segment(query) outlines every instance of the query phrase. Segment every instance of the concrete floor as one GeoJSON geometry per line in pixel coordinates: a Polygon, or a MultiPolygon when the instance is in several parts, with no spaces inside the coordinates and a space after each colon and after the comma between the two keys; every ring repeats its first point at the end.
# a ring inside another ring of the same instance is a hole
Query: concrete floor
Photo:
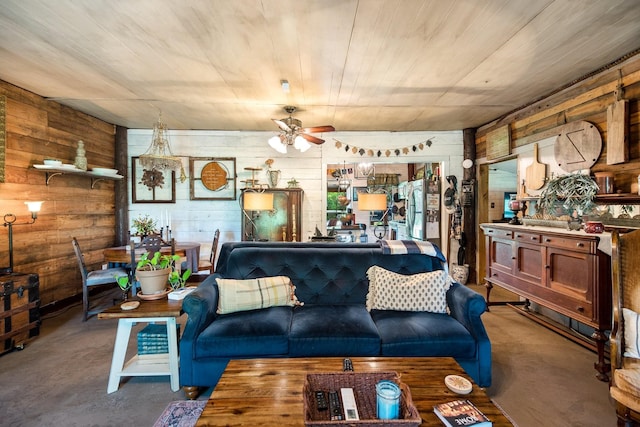
{"type": "MultiPolygon", "coordinates": [[[[85,323],[81,321],[81,308],[77,305],[45,317],[40,336],[26,345],[24,350],[11,352],[0,357],[0,426],[152,426],[169,402],[184,399],[183,391],[171,392],[168,377],[136,377],[123,380],[119,390],[111,395],[106,392],[117,321],[92,318],[85,323]]],[[[495,306],[482,316],[492,342],[493,358],[493,385],[486,391],[519,427],[558,426],[615,426],[615,407],[608,397],[608,385],[596,379],[592,363],[597,359],[594,353],[536,324],[504,306],[495,306]]],[[[210,388],[198,398],[205,401],[211,392],[210,388]]],[[[497,301],[500,297],[497,292],[491,299],[497,301]]]]}

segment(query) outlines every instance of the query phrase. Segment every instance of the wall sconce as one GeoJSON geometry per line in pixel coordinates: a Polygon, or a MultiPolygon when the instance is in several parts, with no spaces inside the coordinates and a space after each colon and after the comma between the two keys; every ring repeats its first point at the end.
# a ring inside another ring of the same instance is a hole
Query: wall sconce
{"type": "Polygon", "coordinates": [[[387,193],[366,193],[358,193],[358,210],[371,211],[384,211],[382,216],[375,226],[373,232],[379,241],[387,234],[387,224],[386,217],[388,213],[387,197],[387,193]]]}
{"type": "Polygon", "coordinates": [[[251,224],[251,232],[249,236],[250,240],[261,240],[256,238],[257,236],[257,226],[255,222],[260,216],[260,211],[270,210],[274,210],[274,194],[270,193],[253,191],[244,191],[242,197],[242,209],[244,214],[251,224]],[[252,211],[251,217],[246,211],[252,211]]]}
{"type": "Polygon", "coordinates": [[[29,222],[16,223],[17,217],[13,214],[9,213],[4,215],[4,227],[8,227],[9,255],[9,267],[0,267],[0,273],[4,274],[13,273],[13,231],[12,229],[14,225],[20,225],[33,224],[37,218],[37,213],[41,210],[42,201],[36,201],[32,202],[25,202],[31,214],[31,221],[29,222]]]}

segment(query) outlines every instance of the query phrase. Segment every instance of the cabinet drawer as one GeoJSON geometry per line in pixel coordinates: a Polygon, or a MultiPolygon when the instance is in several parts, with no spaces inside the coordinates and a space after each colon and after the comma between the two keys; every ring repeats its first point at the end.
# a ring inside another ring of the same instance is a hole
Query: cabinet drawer
{"type": "Polygon", "coordinates": [[[488,228],[484,230],[484,231],[487,236],[498,237],[509,238],[510,240],[513,236],[513,232],[509,230],[508,230],[488,228]]]}
{"type": "Polygon", "coordinates": [[[542,243],[548,246],[572,250],[577,252],[588,253],[595,253],[597,246],[597,241],[593,240],[576,239],[567,237],[544,235],[542,237],[542,243]]]}
{"type": "Polygon", "coordinates": [[[540,243],[542,237],[538,234],[521,232],[520,231],[516,231],[515,233],[514,231],[513,239],[520,242],[529,243],[540,243]]]}

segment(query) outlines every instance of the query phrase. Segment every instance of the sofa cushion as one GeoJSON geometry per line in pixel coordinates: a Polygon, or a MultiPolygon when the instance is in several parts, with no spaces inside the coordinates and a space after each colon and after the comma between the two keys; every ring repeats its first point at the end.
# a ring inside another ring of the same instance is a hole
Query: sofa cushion
{"type": "Polygon", "coordinates": [[[288,337],[292,314],[292,308],[288,306],[279,306],[264,309],[239,312],[217,316],[216,320],[209,325],[197,338],[194,355],[196,359],[211,357],[236,357],[282,355],[288,355],[288,337]]]}
{"type": "Polygon", "coordinates": [[[308,356],[372,356],[379,355],[380,349],[380,339],[376,328],[369,314],[363,305],[307,305],[294,308],[289,341],[289,355],[293,357],[308,356]]]}
{"type": "Polygon", "coordinates": [[[445,313],[447,308],[446,293],[451,285],[451,281],[448,274],[444,270],[407,275],[399,274],[377,266],[372,266],[366,271],[369,279],[369,290],[366,303],[368,309],[411,311],[427,311],[437,313],[445,313]]]}
{"type": "Polygon", "coordinates": [[[379,332],[381,340],[381,356],[427,356],[434,357],[445,356],[467,358],[476,357],[476,342],[470,333],[463,325],[447,314],[424,312],[392,311],[387,310],[371,310],[371,316],[379,332]]]}
{"type": "Polygon", "coordinates": [[[276,276],[242,280],[217,278],[219,293],[217,314],[226,314],[241,311],[251,310],[276,306],[293,306],[299,303],[295,294],[295,287],[287,276],[276,276]]]}

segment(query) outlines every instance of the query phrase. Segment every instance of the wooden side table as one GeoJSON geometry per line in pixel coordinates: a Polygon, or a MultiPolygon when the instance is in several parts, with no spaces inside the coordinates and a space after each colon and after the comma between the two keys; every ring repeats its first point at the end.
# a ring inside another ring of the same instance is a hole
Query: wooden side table
{"type": "Polygon", "coordinates": [[[179,390],[179,363],[176,324],[176,318],[183,314],[182,301],[164,299],[155,301],[140,301],[140,306],[132,310],[122,310],[118,304],[98,314],[98,319],[118,319],[118,324],[111,367],[107,390],[108,394],[118,390],[121,377],[130,376],[159,376],[166,375],[170,376],[171,390],[175,392],[179,390]],[[138,322],[155,323],[165,322],[167,328],[167,332],[169,353],[143,356],[137,354],[125,363],[125,359],[132,326],[138,322]]]}

